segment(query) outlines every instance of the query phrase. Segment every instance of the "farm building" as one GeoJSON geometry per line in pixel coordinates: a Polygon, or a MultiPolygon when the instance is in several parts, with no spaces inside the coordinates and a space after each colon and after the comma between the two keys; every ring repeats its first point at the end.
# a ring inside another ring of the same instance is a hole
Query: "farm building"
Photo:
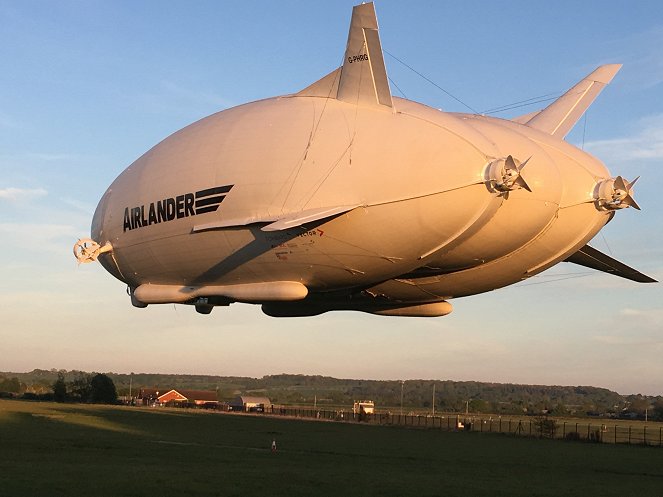
{"type": "Polygon", "coordinates": [[[174,389],[156,389],[158,388],[149,389],[145,388],[140,390],[140,398],[144,405],[174,405],[178,406],[191,405],[202,407],[215,407],[219,405],[216,391],[210,391],[174,389]]]}
{"type": "Polygon", "coordinates": [[[163,405],[172,404],[188,404],[203,407],[213,407],[218,406],[219,403],[216,391],[186,390],[178,390],[172,389],[163,394],[158,397],[158,402],[163,405]]]}
{"type": "Polygon", "coordinates": [[[229,403],[230,409],[234,411],[257,412],[263,412],[272,406],[269,398],[265,397],[239,396],[229,403]]]}

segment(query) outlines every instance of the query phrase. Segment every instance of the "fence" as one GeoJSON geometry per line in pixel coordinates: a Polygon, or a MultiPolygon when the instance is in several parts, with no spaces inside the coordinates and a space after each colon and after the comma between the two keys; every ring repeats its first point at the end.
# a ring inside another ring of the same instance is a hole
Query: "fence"
{"type": "Polygon", "coordinates": [[[616,444],[634,444],[663,447],[663,423],[641,424],[633,425],[623,421],[610,422],[573,421],[542,417],[521,418],[492,416],[486,417],[452,414],[445,414],[437,416],[410,414],[377,413],[373,414],[356,414],[349,410],[335,410],[302,408],[286,406],[273,406],[264,410],[266,414],[341,422],[410,427],[425,429],[438,429],[448,431],[461,431],[509,434],[515,436],[561,439],[616,444]]]}

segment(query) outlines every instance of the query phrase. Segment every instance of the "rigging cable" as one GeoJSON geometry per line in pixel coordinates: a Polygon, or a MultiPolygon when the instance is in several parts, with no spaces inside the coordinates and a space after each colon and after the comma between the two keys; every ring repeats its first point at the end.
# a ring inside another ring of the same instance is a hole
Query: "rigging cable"
{"type": "Polygon", "coordinates": [[[421,73],[397,57],[386,50],[382,51],[397,61],[434,86],[459,103],[466,107],[474,113],[479,115],[479,112],[455,96],[421,73]]]}
{"type": "Polygon", "coordinates": [[[400,87],[396,84],[394,80],[388,76],[388,79],[391,84],[400,92],[403,97],[403,98],[407,99],[407,97],[400,87]]]}

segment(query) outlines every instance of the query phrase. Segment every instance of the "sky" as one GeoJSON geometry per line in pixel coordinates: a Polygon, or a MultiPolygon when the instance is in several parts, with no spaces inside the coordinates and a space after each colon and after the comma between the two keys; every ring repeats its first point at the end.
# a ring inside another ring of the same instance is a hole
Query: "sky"
{"type": "MultiPolygon", "coordinates": [[[[0,372],[55,368],[107,372],[146,372],[259,376],[282,373],[328,375],[342,378],[467,380],[552,385],[594,385],[623,393],[663,394],[663,284],[642,285],[565,263],[516,286],[453,301],[454,313],[440,318],[396,318],[341,311],[311,318],[274,319],[261,314],[259,306],[234,304],[203,317],[187,306],[164,305],[138,309],[131,306],[123,284],[105,272],[99,264],[77,265],[71,250],[78,237],[88,237],[92,215],[104,190],[123,169],[168,135],[209,114],[250,101],[298,91],[341,64],[353,2],[291,1],[273,2],[171,1],[0,1],[0,365],[0,372]]],[[[400,59],[469,106],[481,112],[534,97],[565,91],[601,63],[621,63],[625,66],[566,139],[602,159],[613,174],[640,178],[635,196],[643,211],[624,210],[591,242],[597,248],[659,280],[663,280],[663,179],[663,4],[659,1],[527,1],[399,2],[386,0],[375,3],[392,93],[444,110],[464,112],[468,109],[400,63],[400,59]]],[[[523,107],[496,116],[506,118],[534,111],[538,107],[523,107]]]]}

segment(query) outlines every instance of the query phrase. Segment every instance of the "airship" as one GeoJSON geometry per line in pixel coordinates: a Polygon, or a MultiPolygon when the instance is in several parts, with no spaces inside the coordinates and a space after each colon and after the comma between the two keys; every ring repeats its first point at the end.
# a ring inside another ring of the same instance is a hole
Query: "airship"
{"type": "Polygon", "coordinates": [[[639,282],[656,281],[587,244],[622,208],[640,209],[632,193],[635,181],[612,175],[601,161],[563,140],[567,134],[622,66],[614,64],[600,66],[543,110],[509,120],[483,115],[444,112],[391,94],[374,6],[369,2],[354,7],[342,66],[296,93],[256,101],[218,112],[172,134],[128,166],[107,189],[94,212],[90,238],[77,241],[73,252],[80,263],[96,261],[125,284],[133,306],[174,303],[192,305],[202,315],[235,302],[260,304],[264,313],[276,317],[312,316],[330,311],[349,310],[389,316],[442,316],[452,312],[451,300],[513,285],[566,261],[639,282]]]}

